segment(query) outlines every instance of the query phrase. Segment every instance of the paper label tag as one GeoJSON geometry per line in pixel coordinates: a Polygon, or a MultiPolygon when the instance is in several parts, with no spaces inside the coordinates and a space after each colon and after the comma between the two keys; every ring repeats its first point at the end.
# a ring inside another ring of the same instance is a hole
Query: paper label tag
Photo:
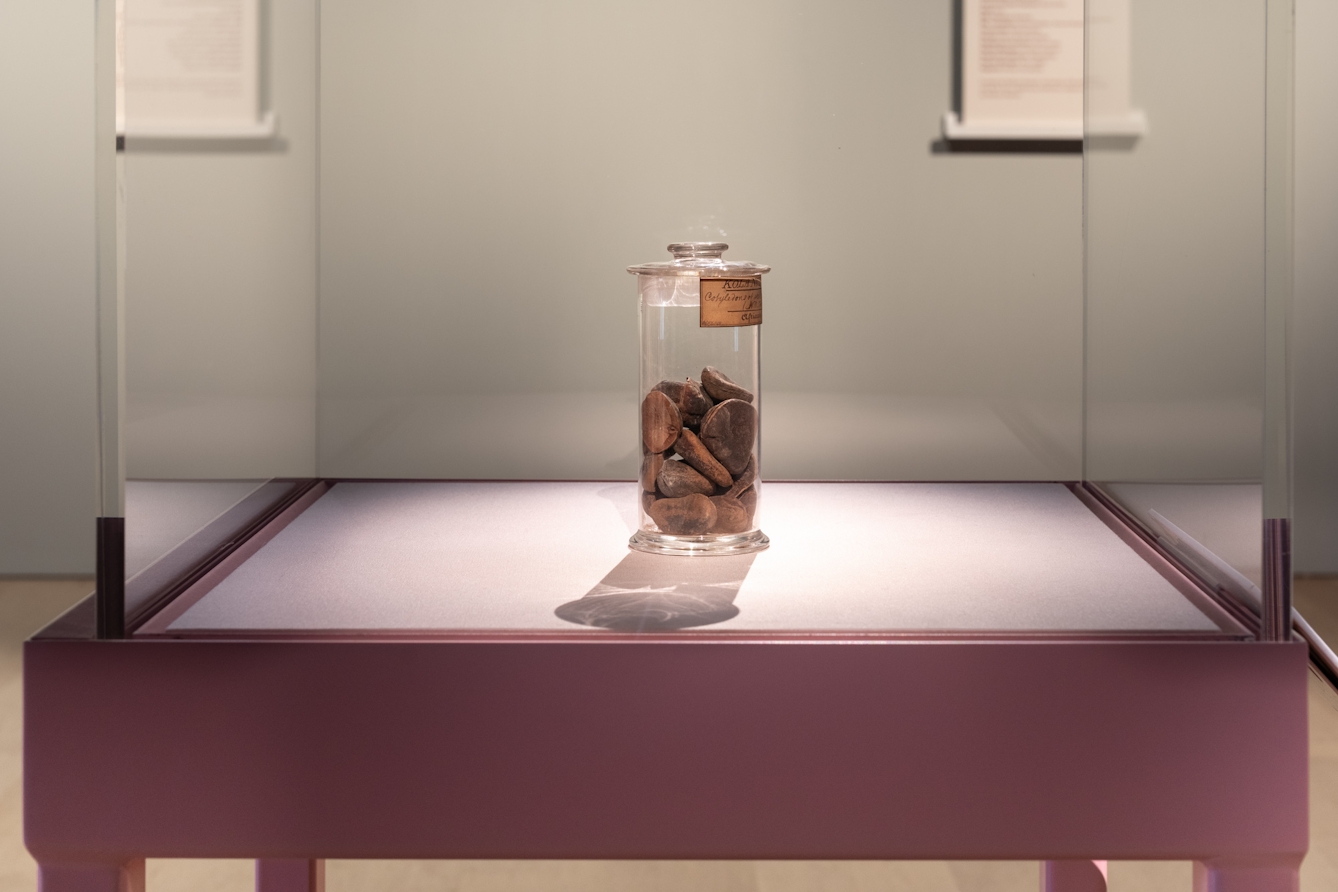
{"type": "Polygon", "coordinates": [[[736,327],[757,325],[762,322],[762,290],[760,277],[746,278],[704,278],[700,278],[700,327],[736,327]]]}

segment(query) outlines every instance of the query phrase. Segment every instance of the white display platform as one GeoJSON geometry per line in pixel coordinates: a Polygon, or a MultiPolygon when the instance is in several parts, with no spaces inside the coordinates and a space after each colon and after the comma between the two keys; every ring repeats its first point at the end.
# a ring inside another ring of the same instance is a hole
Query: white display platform
{"type": "Polygon", "coordinates": [[[733,603],[738,615],[700,628],[711,631],[786,631],[1139,632],[1218,633],[1220,625],[1193,605],[1060,483],[766,483],[761,526],[774,543],[768,551],[741,557],[673,558],[630,553],[625,544],[635,525],[636,486],[625,483],[340,482],[213,589],[154,632],[184,635],[252,631],[584,630],[554,614],[557,607],[589,595],[623,595],[632,599],[656,592],[733,603]]]}

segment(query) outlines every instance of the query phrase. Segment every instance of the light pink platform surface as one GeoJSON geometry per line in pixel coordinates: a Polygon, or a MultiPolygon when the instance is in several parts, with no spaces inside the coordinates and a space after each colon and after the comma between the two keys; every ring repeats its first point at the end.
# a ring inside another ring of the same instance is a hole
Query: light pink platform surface
{"type": "Polygon", "coordinates": [[[629,555],[625,541],[635,528],[636,486],[612,483],[524,483],[346,482],[335,486],[209,593],[160,631],[182,634],[236,630],[515,630],[570,631],[578,628],[554,615],[556,607],[592,592],[651,589],[732,596],[738,615],[707,628],[725,631],[996,631],[1216,633],[1221,626],[1178,592],[1060,484],[802,484],[766,483],[762,489],[762,525],[773,547],[748,558],[672,558],[629,555]]]}

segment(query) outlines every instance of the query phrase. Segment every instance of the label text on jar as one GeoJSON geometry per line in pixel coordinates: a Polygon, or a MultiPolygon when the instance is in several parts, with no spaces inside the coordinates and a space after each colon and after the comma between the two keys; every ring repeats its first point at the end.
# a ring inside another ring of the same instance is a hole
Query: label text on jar
{"type": "Polygon", "coordinates": [[[760,278],[704,278],[700,278],[700,327],[736,327],[756,325],[762,323],[762,291],[760,278]]]}

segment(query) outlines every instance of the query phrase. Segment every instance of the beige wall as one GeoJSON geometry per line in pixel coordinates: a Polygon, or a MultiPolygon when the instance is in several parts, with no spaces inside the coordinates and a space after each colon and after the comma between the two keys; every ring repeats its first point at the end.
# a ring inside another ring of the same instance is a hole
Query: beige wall
{"type": "MultiPolygon", "coordinates": [[[[1131,75],[1132,102],[1147,113],[1150,130],[1133,149],[1111,140],[1096,140],[1087,160],[1087,476],[1097,481],[1258,481],[1262,468],[1264,257],[1264,6],[1256,0],[1199,0],[1172,4],[1147,0],[1131,4],[1131,75]]],[[[1123,62],[1094,55],[1088,61],[1092,78],[1123,62]]]]}
{"type": "Polygon", "coordinates": [[[87,0],[6,0],[0,4],[0,573],[67,573],[92,571],[95,504],[95,427],[94,348],[95,270],[93,152],[93,4],[87,0]]]}
{"type": "MultiPolygon", "coordinates": [[[[316,305],[316,0],[284,0],[263,4],[268,100],[279,116],[279,138],[265,143],[131,143],[125,157],[126,230],[126,283],[127,475],[136,478],[235,478],[315,475],[316,305]]],[[[133,118],[135,111],[132,93],[126,113],[133,118]]]]}
{"type": "Polygon", "coordinates": [[[764,336],[764,468],[772,478],[1063,479],[1079,474],[1081,343],[1081,159],[1076,155],[967,155],[934,153],[940,115],[951,104],[951,5],[911,2],[817,6],[809,2],[680,3],[668,17],[659,6],[588,0],[569,4],[326,0],[322,10],[322,216],[320,469],[346,476],[629,477],[635,473],[636,292],[623,267],[662,257],[669,241],[706,237],[730,242],[730,256],[770,263],[764,336]]]}
{"type": "Polygon", "coordinates": [[[1333,48],[1338,39],[1338,4],[1330,0],[1297,0],[1296,95],[1295,299],[1293,325],[1295,352],[1295,566],[1302,572],[1338,572],[1338,57],[1333,48]]]}

